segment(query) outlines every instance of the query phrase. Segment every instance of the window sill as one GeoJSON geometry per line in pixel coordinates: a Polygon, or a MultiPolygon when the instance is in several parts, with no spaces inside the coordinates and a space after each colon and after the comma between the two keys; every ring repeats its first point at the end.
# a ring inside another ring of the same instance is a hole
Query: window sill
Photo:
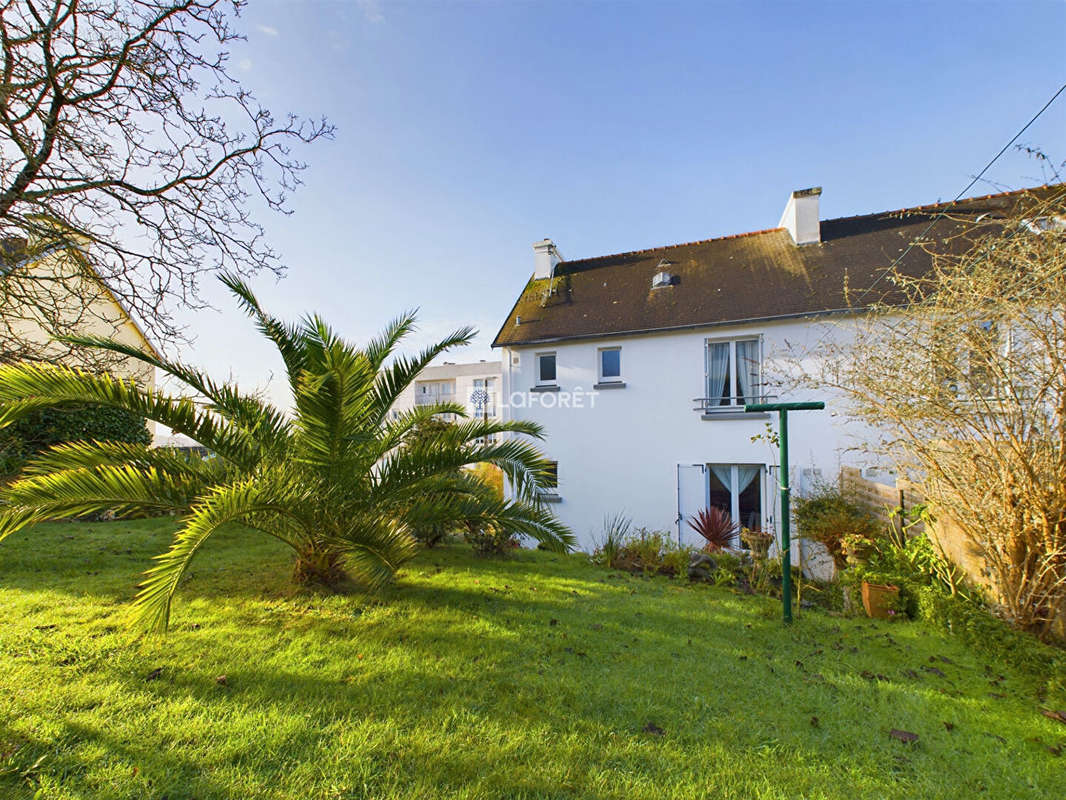
{"type": "Polygon", "coordinates": [[[557,385],[539,385],[531,388],[530,391],[533,392],[556,392],[560,391],[560,387],[557,385]]]}
{"type": "Polygon", "coordinates": [[[626,387],[626,383],[623,381],[609,381],[594,384],[593,389],[598,391],[603,390],[618,389],[622,389],[626,387]]]}
{"type": "Polygon", "coordinates": [[[701,419],[705,421],[720,420],[738,420],[742,419],[751,420],[758,420],[769,419],[770,416],[768,412],[754,412],[750,413],[739,410],[730,410],[726,411],[720,411],[702,412],[701,419]]]}
{"type": "Polygon", "coordinates": [[[562,497],[558,494],[554,492],[541,492],[537,494],[539,500],[544,503],[562,503],[562,497]]]}

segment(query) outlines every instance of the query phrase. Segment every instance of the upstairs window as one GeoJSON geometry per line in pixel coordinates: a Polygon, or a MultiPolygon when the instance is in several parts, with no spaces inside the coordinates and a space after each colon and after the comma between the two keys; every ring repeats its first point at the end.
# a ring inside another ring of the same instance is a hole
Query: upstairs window
{"type": "Polygon", "coordinates": [[[976,324],[969,336],[967,359],[968,376],[971,391],[976,397],[993,398],[997,393],[997,383],[996,372],[1001,354],[999,329],[994,321],[981,321],[976,324]]]}
{"type": "Polygon", "coordinates": [[[610,383],[621,382],[621,364],[620,359],[621,353],[620,348],[603,348],[598,351],[599,365],[599,383],[610,383]]]}
{"type": "Polygon", "coordinates": [[[759,338],[746,338],[733,340],[716,340],[707,342],[706,356],[706,391],[704,406],[707,410],[742,407],[747,402],[758,402],[760,395],[761,365],[759,338]]]}
{"type": "Polygon", "coordinates": [[[1046,232],[1061,233],[1066,232],[1066,216],[1043,216],[1030,219],[1023,220],[1022,225],[1032,233],[1039,235],[1046,232]]]}
{"type": "Polygon", "coordinates": [[[1002,391],[1001,377],[1009,365],[1010,354],[1013,348],[1011,336],[1005,335],[998,322],[991,320],[981,320],[958,328],[946,327],[935,332],[930,348],[930,359],[934,381],[946,391],[963,400],[996,399],[1002,391]]]}
{"type": "Polygon", "coordinates": [[[541,353],[536,355],[536,363],[537,385],[553,385],[557,382],[556,353],[541,353]]]}

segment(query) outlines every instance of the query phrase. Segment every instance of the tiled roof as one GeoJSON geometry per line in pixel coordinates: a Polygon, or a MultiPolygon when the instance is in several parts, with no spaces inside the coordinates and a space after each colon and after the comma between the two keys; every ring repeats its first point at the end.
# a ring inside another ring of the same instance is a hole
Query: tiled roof
{"type": "Polygon", "coordinates": [[[857,296],[862,296],[862,306],[894,300],[892,283],[878,279],[902,255],[898,269],[916,276],[928,270],[932,261],[928,249],[959,250],[1021,202],[1066,195],[1066,183],[957,201],[821,221],[821,242],[797,247],[786,230],[779,228],[559,263],[553,281],[530,279],[498,333],[493,346],[509,346],[577,338],[640,333],[855,310],[857,296]],[[652,289],[652,278],[662,267],[675,276],[673,285],[652,289]],[[936,218],[936,224],[921,245],[908,249],[936,218]]]}

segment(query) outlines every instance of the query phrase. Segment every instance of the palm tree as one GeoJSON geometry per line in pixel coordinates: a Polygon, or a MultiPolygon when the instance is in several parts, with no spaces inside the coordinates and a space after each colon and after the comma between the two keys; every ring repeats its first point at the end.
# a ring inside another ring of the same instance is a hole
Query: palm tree
{"type": "Polygon", "coordinates": [[[504,433],[542,438],[541,428],[531,423],[466,420],[463,407],[447,402],[394,414],[397,397],[437,355],[472,340],[474,329],[464,328],[412,358],[394,354],[399,342],[414,329],[414,315],[405,313],[361,349],[343,340],[317,315],[290,325],[266,313],[248,287],[236,277],[226,276],[223,281],[283,358],[294,402],[291,416],[228,383],[217,383],[200,371],[111,340],[79,336],[70,341],[139,359],[186,385],[195,397],[173,396],[104,374],[93,374],[57,364],[25,363],[0,368],[0,427],[38,408],[93,404],[126,409],[186,434],[213,454],[203,459],[131,443],[79,442],[57,446],[35,458],[17,480],[0,490],[0,539],[37,522],[107,510],[182,514],[181,524],[169,548],[149,569],[134,602],[139,623],[152,630],[166,630],[173,596],[194,555],[217,528],[232,521],[281,540],[295,551],[295,580],[335,588],[350,578],[372,588],[387,580],[418,549],[413,531],[435,525],[492,527],[525,535],[556,551],[573,547],[573,534],[536,501],[545,483],[545,459],[529,440],[515,436],[488,439],[504,433]],[[485,462],[500,466],[514,488],[514,499],[505,500],[463,468],[485,462]],[[410,435],[422,422],[446,412],[461,419],[432,437],[410,435]]]}

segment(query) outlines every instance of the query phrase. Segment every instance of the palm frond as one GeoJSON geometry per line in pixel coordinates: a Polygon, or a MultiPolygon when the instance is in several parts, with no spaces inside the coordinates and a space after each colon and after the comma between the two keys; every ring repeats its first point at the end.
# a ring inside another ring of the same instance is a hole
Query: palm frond
{"type": "Polygon", "coordinates": [[[268,314],[262,309],[258,300],[248,285],[236,275],[226,273],[219,278],[237,299],[240,306],[255,322],[257,327],[277,348],[285,364],[290,383],[296,379],[304,368],[304,349],[298,327],[284,322],[268,314]]]}
{"type": "MultiPolygon", "coordinates": [[[[263,487],[253,478],[236,483],[214,488],[191,511],[166,552],[156,557],[156,564],[146,572],[146,577],[134,601],[138,624],[152,632],[165,632],[168,626],[172,600],[177,588],[191,561],[205,541],[224,524],[262,515],[276,515],[289,518],[290,522],[296,522],[283,502],[263,491],[263,487]]],[[[275,528],[265,528],[291,546],[292,540],[277,534],[275,528]]]]}
{"type": "Polygon", "coordinates": [[[188,398],[171,398],[153,389],[141,387],[131,380],[123,380],[107,374],[92,374],[75,368],[54,364],[24,362],[0,367],[0,429],[27,413],[44,408],[88,404],[123,408],[135,414],[160,423],[186,435],[221,456],[244,467],[252,468],[259,458],[259,447],[245,432],[235,428],[216,416],[201,410],[188,398]]]}
{"type": "Polygon", "coordinates": [[[410,433],[420,425],[441,415],[448,414],[460,417],[465,416],[466,412],[465,408],[459,404],[449,402],[418,406],[403,412],[383,425],[377,435],[377,446],[374,450],[374,463],[390,451],[404,442],[410,433]]]}
{"type": "MultiPolygon", "coordinates": [[[[435,440],[395,450],[385,455],[374,469],[372,494],[385,497],[398,493],[410,492],[417,494],[422,481],[480,463],[491,463],[502,469],[517,497],[528,502],[534,502],[539,492],[547,488],[547,463],[540,451],[530,442],[519,439],[510,439],[486,444],[471,443],[447,431],[435,440]]],[[[490,424],[483,428],[471,427],[472,431],[511,430],[511,423],[490,424]]]]}
{"type": "Polygon", "coordinates": [[[300,382],[296,392],[297,419],[295,425],[299,433],[297,440],[299,457],[309,463],[324,467],[331,467],[348,461],[350,452],[363,445],[374,436],[374,429],[367,424],[371,409],[368,388],[372,383],[374,373],[365,357],[353,352],[322,353],[326,365],[322,372],[306,374],[300,382]]]}
{"type": "Polygon", "coordinates": [[[453,348],[469,344],[477,333],[471,325],[457,330],[436,344],[426,348],[412,358],[403,356],[396,358],[391,365],[379,369],[374,384],[375,416],[378,423],[382,422],[401,394],[434,359],[453,348]]]}
{"type": "Polygon", "coordinates": [[[233,467],[222,459],[203,457],[197,454],[180,453],[164,448],[153,448],[136,443],[88,441],[62,443],[52,447],[29,460],[21,472],[24,477],[47,475],[65,470],[103,466],[129,466],[140,469],[155,468],[168,474],[197,476],[200,480],[220,482],[233,472],[233,467]]]}
{"type": "Polygon", "coordinates": [[[346,555],[345,567],[350,576],[363,584],[367,589],[374,590],[391,578],[402,564],[414,557],[418,550],[418,541],[406,526],[400,523],[394,514],[383,508],[360,515],[349,521],[346,535],[323,538],[346,555]]]}
{"type": "Polygon", "coordinates": [[[416,311],[407,311],[388,323],[384,331],[378,336],[371,339],[364,347],[364,352],[376,372],[380,370],[388,356],[392,354],[398,344],[415,329],[416,311]]]}
{"type": "Polygon", "coordinates": [[[572,532],[549,511],[536,505],[519,501],[501,499],[487,487],[465,486],[455,483],[450,487],[426,494],[428,503],[409,509],[404,516],[413,527],[428,524],[451,524],[460,523],[477,528],[493,528],[531,538],[548,549],[565,553],[576,546],[576,540],[572,532]]]}
{"type": "MultiPolygon", "coordinates": [[[[168,473],[154,467],[140,468],[125,465],[115,466],[108,465],[91,468],[82,467],[20,478],[0,489],[0,500],[8,512],[20,513],[29,510],[46,518],[66,517],[112,510],[118,515],[148,509],[160,511],[185,511],[210,484],[198,475],[168,473]]],[[[10,533],[19,528],[9,521],[4,527],[10,533]]]]}
{"type": "Polygon", "coordinates": [[[176,361],[172,361],[127,344],[109,338],[92,336],[63,336],[60,340],[74,345],[105,350],[139,360],[179,380],[210,401],[208,408],[216,412],[269,448],[278,448],[287,440],[288,422],[284,415],[274,407],[255,397],[243,394],[230,384],[218,384],[202,371],[176,361]]]}

